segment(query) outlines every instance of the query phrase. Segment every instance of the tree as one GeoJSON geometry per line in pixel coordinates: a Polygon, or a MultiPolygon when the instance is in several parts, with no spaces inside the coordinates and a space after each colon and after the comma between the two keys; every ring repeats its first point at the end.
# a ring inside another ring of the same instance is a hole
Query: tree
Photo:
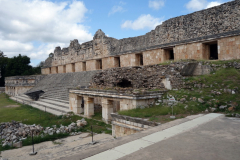
{"type": "Polygon", "coordinates": [[[15,56],[12,58],[5,57],[2,51],[0,51],[0,68],[2,77],[0,77],[0,86],[4,86],[5,84],[5,77],[14,76],[32,75],[35,74],[41,74],[41,67],[42,67],[44,62],[40,62],[40,64],[36,67],[32,67],[30,64],[30,58],[26,56],[22,56],[20,53],[18,56],[15,56]]]}
{"type": "Polygon", "coordinates": [[[43,67],[44,61],[42,61],[35,67],[33,67],[33,73],[36,74],[41,74],[41,67],[43,67]]]}
{"type": "Polygon", "coordinates": [[[5,57],[4,53],[2,53],[4,52],[0,50],[0,58],[5,57]]]}
{"type": "Polygon", "coordinates": [[[7,78],[9,76],[15,76],[19,75],[17,76],[24,75],[30,75],[34,74],[33,70],[31,65],[29,65],[30,63],[30,58],[26,56],[22,56],[20,53],[18,56],[14,56],[13,58],[9,58],[9,59],[6,69],[6,74],[7,78]]]}
{"type": "Polygon", "coordinates": [[[8,62],[8,58],[6,57],[5,56],[3,52],[1,50],[0,53],[0,86],[4,86],[5,82],[3,81],[5,81],[6,67],[8,62]]]}

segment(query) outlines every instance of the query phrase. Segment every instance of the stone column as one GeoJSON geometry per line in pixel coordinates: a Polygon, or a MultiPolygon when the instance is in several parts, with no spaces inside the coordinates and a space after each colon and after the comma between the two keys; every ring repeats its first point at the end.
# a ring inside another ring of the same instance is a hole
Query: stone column
{"type": "Polygon", "coordinates": [[[114,101],[103,98],[102,101],[102,117],[104,121],[108,123],[109,122],[110,122],[112,118],[111,117],[111,113],[113,113],[113,102],[114,101]]]}
{"type": "Polygon", "coordinates": [[[94,116],[94,98],[86,97],[84,95],[84,104],[85,102],[84,107],[84,115],[88,117],[92,116],[93,114],[94,116]]]}
{"type": "Polygon", "coordinates": [[[77,94],[70,93],[69,96],[69,109],[73,111],[74,113],[79,114],[83,113],[83,109],[81,107],[82,101],[82,97],[77,95],[77,94]]]}

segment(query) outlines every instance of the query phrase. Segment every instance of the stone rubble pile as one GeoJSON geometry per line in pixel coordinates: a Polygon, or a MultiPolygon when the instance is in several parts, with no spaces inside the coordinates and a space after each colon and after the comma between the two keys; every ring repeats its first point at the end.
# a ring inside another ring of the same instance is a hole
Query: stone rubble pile
{"type": "Polygon", "coordinates": [[[70,133],[70,135],[76,135],[80,133],[81,132],[74,132],[75,130],[87,125],[87,121],[83,118],[83,119],[77,121],[76,123],[72,122],[70,125],[66,126],[61,125],[58,129],[56,125],[51,126],[53,127],[46,127],[45,130],[43,126],[32,124],[34,125],[28,125],[18,122],[14,121],[10,122],[4,122],[0,124],[0,136],[2,140],[2,145],[3,147],[7,145],[12,146],[18,146],[19,142],[20,142],[28,137],[34,136],[39,136],[44,137],[44,135],[53,135],[55,132],[56,134],[63,133],[70,133]]]}
{"type": "MultiPolygon", "coordinates": [[[[225,63],[219,64],[214,64],[210,61],[198,61],[189,59],[191,60],[181,60],[177,62],[172,62],[167,65],[158,65],[142,66],[130,67],[112,68],[104,70],[96,74],[92,79],[91,88],[103,89],[107,89],[112,88],[116,90],[142,89],[150,90],[153,89],[160,89],[164,91],[165,87],[162,80],[166,79],[171,82],[172,89],[191,88],[211,88],[214,84],[210,86],[202,83],[197,82],[185,83],[184,81],[185,77],[181,75],[181,72],[184,67],[185,66],[190,63],[198,63],[199,65],[210,66],[211,71],[216,71],[222,68],[230,68],[232,67],[236,69],[240,69],[240,62],[234,61],[225,63]],[[125,82],[125,87],[124,85],[125,82]]],[[[230,92],[227,87],[223,92],[230,92]]],[[[236,89],[232,90],[231,89],[231,93],[236,93],[236,89]]]]}
{"type": "Polygon", "coordinates": [[[240,62],[234,61],[233,62],[229,62],[224,64],[212,64],[209,62],[205,62],[203,63],[209,65],[215,70],[217,70],[221,68],[231,68],[240,69],[240,62]]]}
{"type": "Polygon", "coordinates": [[[111,88],[120,89],[118,88],[124,89],[131,88],[138,89],[142,88],[149,89],[165,89],[165,85],[161,82],[165,79],[168,79],[171,83],[172,88],[175,89],[181,88],[183,84],[182,77],[181,73],[180,72],[184,65],[188,63],[189,62],[175,62],[169,65],[159,65],[143,66],[131,67],[113,68],[104,70],[101,72],[96,74],[93,78],[91,86],[93,88],[111,88]],[[125,84],[127,86],[124,86],[124,82],[125,84]]]}

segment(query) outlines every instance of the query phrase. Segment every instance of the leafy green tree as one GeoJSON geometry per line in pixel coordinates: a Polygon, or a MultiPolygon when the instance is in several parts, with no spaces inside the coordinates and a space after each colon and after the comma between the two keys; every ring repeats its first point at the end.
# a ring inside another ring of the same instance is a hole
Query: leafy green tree
{"type": "Polygon", "coordinates": [[[4,83],[6,71],[6,67],[8,63],[8,58],[6,57],[5,56],[3,52],[1,50],[0,53],[0,86],[4,86],[5,82],[4,83]]]}
{"type": "Polygon", "coordinates": [[[30,64],[30,58],[26,56],[22,56],[20,53],[18,56],[14,56],[13,58],[9,58],[9,59],[6,69],[6,77],[10,76],[25,75],[32,75],[33,73],[32,66],[28,64],[30,64]]]}
{"type": "Polygon", "coordinates": [[[36,74],[41,74],[41,67],[43,67],[44,61],[42,61],[35,67],[33,67],[33,73],[36,74]]]}
{"type": "Polygon", "coordinates": [[[22,56],[20,53],[18,56],[15,56],[12,58],[5,57],[2,51],[0,51],[0,68],[1,72],[0,81],[0,86],[4,86],[5,84],[5,77],[14,76],[30,75],[37,74],[41,74],[41,67],[42,67],[44,62],[40,62],[40,64],[35,67],[32,67],[30,64],[30,58],[26,56],[22,56]]]}

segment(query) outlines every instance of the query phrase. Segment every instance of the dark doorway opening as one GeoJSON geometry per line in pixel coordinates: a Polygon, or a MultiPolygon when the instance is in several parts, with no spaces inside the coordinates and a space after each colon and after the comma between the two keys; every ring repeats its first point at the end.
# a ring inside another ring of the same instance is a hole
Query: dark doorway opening
{"type": "Polygon", "coordinates": [[[166,61],[173,60],[174,60],[174,52],[173,48],[167,48],[169,49],[165,49],[164,52],[164,56],[166,61]]]}
{"type": "Polygon", "coordinates": [[[132,83],[129,81],[125,79],[122,79],[122,81],[118,83],[117,84],[118,87],[125,88],[132,87],[132,83]]]}
{"type": "Polygon", "coordinates": [[[72,63],[72,72],[75,72],[75,63],[72,63]]]}
{"type": "Polygon", "coordinates": [[[174,60],[174,54],[173,49],[171,50],[169,50],[169,57],[170,55],[169,60],[174,60]]]}
{"type": "Polygon", "coordinates": [[[63,68],[63,73],[66,73],[66,65],[64,65],[63,68]]]}
{"type": "Polygon", "coordinates": [[[120,101],[113,101],[113,113],[115,113],[119,111],[120,109],[120,101]]]}
{"type": "Polygon", "coordinates": [[[102,69],[102,60],[100,59],[101,60],[97,60],[97,69],[102,69]]]}
{"type": "Polygon", "coordinates": [[[219,59],[218,58],[218,44],[210,44],[210,58],[208,59],[213,60],[219,59]]]}
{"type": "Polygon", "coordinates": [[[136,66],[142,66],[143,64],[143,54],[142,53],[140,54],[136,54],[136,66]]]}
{"type": "Polygon", "coordinates": [[[84,98],[82,97],[81,109],[82,107],[84,110],[84,98]]]}
{"type": "Polygon", "coordinates": [[[86,62],[82,62],[82,70],[85,71],[86,71],[86,62]]]}
{"type": "Polygon", "coordinates": [[[114,67],[121,67],[120,61],[120,57],[114,57],[114,61],[115,65],[114,67]]]}

